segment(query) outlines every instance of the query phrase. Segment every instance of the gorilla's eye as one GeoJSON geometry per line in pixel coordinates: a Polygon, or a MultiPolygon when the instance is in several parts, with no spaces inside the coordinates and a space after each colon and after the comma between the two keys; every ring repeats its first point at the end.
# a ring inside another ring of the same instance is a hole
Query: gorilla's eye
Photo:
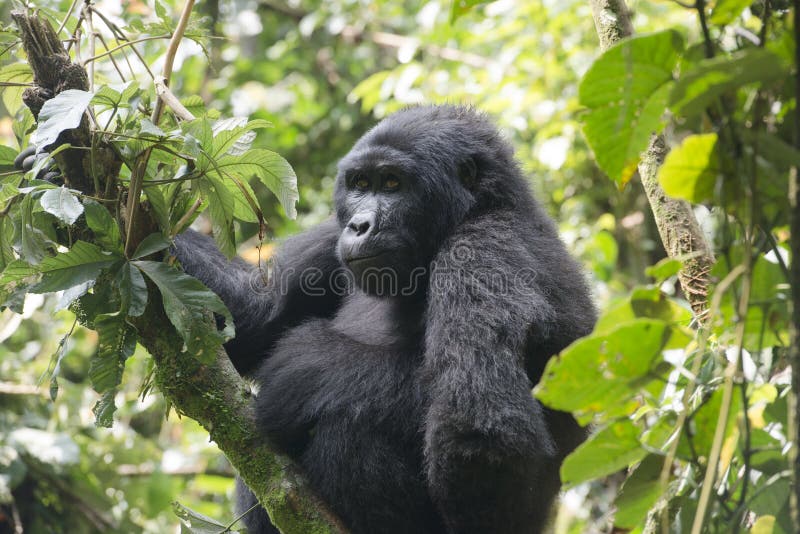
{"type": "Polygon", "coordinates": [[[358,178],[354,181],[354,185],[357,189],[364,190],[368,189],[370,187],[370,183],[368,179],[361,177],[359,178],[358,178]]]}
{"type": "Polygon", "coordinates": [[[383,185],[384,189],[389,190],[394,190],[398,189],[400,185],[400,181],[397,177],[393,175],[388,175],[383,181],[383,185]]]}

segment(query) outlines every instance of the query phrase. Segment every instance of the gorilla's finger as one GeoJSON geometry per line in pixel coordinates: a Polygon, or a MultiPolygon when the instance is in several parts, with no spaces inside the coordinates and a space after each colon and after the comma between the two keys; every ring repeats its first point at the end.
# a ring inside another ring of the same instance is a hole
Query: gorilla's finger
{"type": "Polygon", "coordinates": [[[31,155],[30,155],[23,160],[21,165],[21,169],[25,171],[30,171],[33,167],[37,158],[35,154],[31,155]]]}
{"type": "Polygon", "coordinates": [[[35,155],[36,146],[30,145],[21,151],[14,161],[14,167],[21,170],[25,169],[24,165],[24,161],[31,156],[35,155]]]}
{"type": "Polygon", "coordinates": [[[49,171],[42,175],[46,171],[42,170],[36,178],[53,183],[58,184],[63,183],[63,178],[58,170],[53,171],[49,171]]]}

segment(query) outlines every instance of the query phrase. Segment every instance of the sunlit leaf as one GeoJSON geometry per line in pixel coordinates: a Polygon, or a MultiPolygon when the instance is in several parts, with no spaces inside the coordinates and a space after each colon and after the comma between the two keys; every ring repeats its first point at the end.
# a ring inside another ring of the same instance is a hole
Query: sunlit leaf
{"type": "Polygon", "coordinates": [[[606,476],[629,466],[645,457],[647,452],[641,445],[638,438],[640,431],[630,420],[625,419],[614,423],[603,429],[582,444],[565,459],[561,467],[561,478],[566,487],[570,487],[582,482],[606,476]]]}
{"type": "Polygon", "coordinates": [[[296,218],[297,214],[295,205],[300,196],[297,187],[297,178],[294,171],[286,160],[276,153],[266,149],[254,149],[241,156],[223,156],[217,163],[217,168],[224,172],[231,173],[246,179],[254,175],[277,196],[287,215],[291,219],[296,218]]]}
{"type": "Polygon", "coordinates": [[[668,154],[658,172],[658,180],[665,192],[672,197],[683,199],[696,203],[702,202],[713,198],[716,184],[721,171],[717,149],[717,134],[705,134],[691,135],[685,138],[682,143],[668,154]]]}
{"type": "MultiPolygon", "coordinates": [[[[30,67],[27,63],[13,63],[3,67],[0,71],[0,82],[5,82],[19,84],[25,84],[33,82],[33,73],[30,67]]],[[[3,103],[9,115],[14,116],[22,105],[22,94],[25,88],[24,86],[12,86],[8,87],[3,87],[1,92],[3,103]]]]}
{"type": "Polygon", "coordinates": [[[677,114],[687,117],[703,112],[707,108],[724,93],[745,85],[758,82],[765,83],[786,77],[788,68],[777,55],[764,48],[749,48],[736,53],[731,57],[721,56],[701,61],[689,71],[682,74],[673,87],[670,97],[670,108],[677,114]]]}
{"type": "Polygon", "coordinates": [[[677,32],[670,30],[627,39],[610,48],[594,62],[582,79],[579,90],[580,103],[589,109],[583,121],[585,135],[594,153],[598,164],[605,173],[620,185],[624,185],[632,176],[652,133],[658,133],[663,127],[662,116],[666,108],[673,71],[683,47],[683,40],[677,32]]]}
{"type": "Polygon", "coordinates": [[[77,128],[93,96],[91,92],[75,89],[69,89],[60,93],[53,98],[46,101],[42,107],[38,119],[38,127],[36,135],[37,152],[54,143],[62,131],[77,128]]]}
{"type": "Polygon", "coordinates": [[[45,211],[52,214],[60,220],[69,225],[73,224],[83,212],[84,208],[77,198],[67,187],[61,185],[61,187],[45,191],[40,198],[40,203],[45,211]]]}

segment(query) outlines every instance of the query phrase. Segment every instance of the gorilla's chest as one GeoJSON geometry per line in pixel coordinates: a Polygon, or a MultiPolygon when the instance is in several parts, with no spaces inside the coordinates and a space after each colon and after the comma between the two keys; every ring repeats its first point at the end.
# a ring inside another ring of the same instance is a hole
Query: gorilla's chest
{"type": "Polygon", "coordinates": [[[422,333],[408,327],[418,319],[412,316],[398,317],[398,309],[386,309],[383,302],[361,302],[360,315],[355,306],[344,307],[335,318],[311,320],[287,332],[264,367],[260,397],[265,404],[282,407],[274,414],[277,419],[307,418],[305,445],[298,451],[298,459],[315,487],[360,532],[386,527],[386,517],[403,518],[398,531],[425,532],[437,520],[427,492],[422,458],[423,440],[423,422],[427,401],[419,371],[422,354],[422,333]],[[307,388],[299,406],[289,404],[289,399],[297,398],[297,387],[307,388]],[[295,385],[294,392],[284,389],[290,383],[295,385]]]}

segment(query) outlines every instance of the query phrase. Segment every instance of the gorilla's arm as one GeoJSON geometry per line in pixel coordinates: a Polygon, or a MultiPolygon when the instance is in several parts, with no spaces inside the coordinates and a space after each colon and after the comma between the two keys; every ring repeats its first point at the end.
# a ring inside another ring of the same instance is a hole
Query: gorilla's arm
{"type": "MultiPolygon", "coordinates": [[[[519,224],[522,217],[495,212],[463,224],[437,255],[429,295],[424,372],[430,381],[431,403],[426,421],[425,451],[431,492],[450,529],[456,532],[538,532],[545,521],[558,488],[559,438],[551,434],[543,407],[531,395],[532,384],[526,372],[526,358],[545,361],[550,355],[534,348],[561,344],[555,338],[565,335],[563,314],[548,300],[553,291],[584,292],[583,280],[566,280],[566,290],[553,280],[552,272],[560,273],[567,254],[550,224],[519,224]],[[550,254],[554,263],[548,264],[550,254]]],[[[568,264],[566,271],[581,276],[568,264]]],[[[581,295],[575,305],[588,301],[581,295]]],[[[592,321],[591,304],[587,320],[592,321]]]]}
{"type": "Polygon", "coordinates": [[[266,283],[263,274],[257,267],[248,264],[239,258],[227,259],[218,249],[210,237],[192,231],[176,236],[175,245],[176,255],[186,272],[199,279],[221,298],[232,314],[237,336],[224,346],[236,368],[241,374],[249,374],[266,355],[281,333],[310,316],[330,316],[336,308],[340,298],[329,286],[331,275],[340,265],[336,255],[336,244],[341,230],[335,220],[331,219],[284,242],[276,253],[273,271],[266,283]]]}

